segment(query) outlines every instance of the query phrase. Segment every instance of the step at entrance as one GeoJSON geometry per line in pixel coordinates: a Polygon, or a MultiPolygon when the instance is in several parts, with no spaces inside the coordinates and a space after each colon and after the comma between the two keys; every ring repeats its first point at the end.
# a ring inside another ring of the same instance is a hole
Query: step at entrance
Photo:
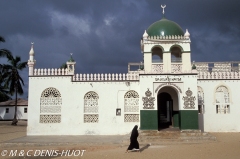
{"type": "Polygon", "coordinates": [[[176,129],[172,129],[175,131],[165,131],[147,130],[139,130],[139,135],[138,139],[139,143],[143,144],[147,144],[150,143],[154,145],[161,144],[180,143],[192,143],[207,142],[211,142],[216,141],[216,137],[215,137],[210,134],[205,132],[201,132],[200,130],[195,130],[181,131],[176,129]]]}

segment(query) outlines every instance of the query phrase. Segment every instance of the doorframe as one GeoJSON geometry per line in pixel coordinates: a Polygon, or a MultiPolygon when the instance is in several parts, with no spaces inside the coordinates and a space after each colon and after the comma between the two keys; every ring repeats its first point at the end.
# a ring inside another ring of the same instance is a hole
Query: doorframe
{"type": "Polygon", "coordinates": [[[158,129],[161,130],[161,128],[159,124],[159,113],[160,115],[159,110],[159,103],[158,96],[162,93],[167,93],[171,98],[171,100],[168,100],[173,104],[169,104],[173,107],[169,108],[171,109],[169,113],[170,113],[170,116],[171,120],[170,118],[171,125],[168,126],[174,127],[174,125],[178,125],[175,127],[179,127],[180,129],[180,114],[179,116],[180,108],[180,95],[179,90],[174,87],[167,85],[169,86],[164,86],[160,88],[156,94],[157,98],[157,112],[158,116],[157,119],[158,125],[158,129]],[[175,111],[174,109],[175,107],[175,111]],[[175,123],[176,122],[178,123],[175,123]]]}

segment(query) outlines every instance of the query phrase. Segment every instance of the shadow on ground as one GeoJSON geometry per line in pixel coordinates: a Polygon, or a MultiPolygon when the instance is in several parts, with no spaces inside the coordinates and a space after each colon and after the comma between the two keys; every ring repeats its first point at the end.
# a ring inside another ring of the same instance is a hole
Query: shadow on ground
{"type": "Polygon", "coordinates": [[[145,149],[149,149],[147,148],[151,145],[149,144],[146,145],[141,148],[140,147],[140,152],[144,151],[145,149]]]}

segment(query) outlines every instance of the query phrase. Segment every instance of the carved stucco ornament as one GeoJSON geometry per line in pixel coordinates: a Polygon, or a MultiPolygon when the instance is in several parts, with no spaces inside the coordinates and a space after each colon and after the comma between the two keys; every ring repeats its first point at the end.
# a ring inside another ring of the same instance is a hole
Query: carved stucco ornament
{"type": "Polygon", "coordinates": [[[145,109],[154,109],[154,105],[155,97],[152,97],[152,93],[153,92],[149,91],[149,88],[145,93],[146,97],[142,97],[144,107],[142,108],[145,109]]]}
{"type": "Polygon", "coordinates": [[[188,90],[184,93],[187,95],[183,97],[184,103],[184,109],[194,109],[195,107],[195,102],[194,101],[196,100],[195,96],[192,96],[193,93],[192,92],[189,87],[188,90]]]}

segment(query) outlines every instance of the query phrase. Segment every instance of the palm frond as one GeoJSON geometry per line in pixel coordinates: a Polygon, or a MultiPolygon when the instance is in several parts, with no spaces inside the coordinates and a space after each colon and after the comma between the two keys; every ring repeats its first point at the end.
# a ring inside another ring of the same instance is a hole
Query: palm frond
{"type": "Polygon", "coordinates": [[[24,83],[23,79],[19,76],[19,80],[22,84],[23,86],[24,84],[24,83]]]}
{"type": "Polygon", "coordinates": [[[14,61],[16,64],[21,61],[21,57],[20,56],[16,56],[14,61]]]}
{"type": "Polygon", "coordinates": [[[19,80],[17,83],[17,93],[21,95],[24,93],[22,92],[24,92],[20,82],[19,80]]]}
{"type": "Polygon", "coordinates": [[[17,65],[17,69],[20,70],[21,70],[27,67],[27,62],[23,62],[21,63],[20,63],[17,65]]]}
{"type": "Polygon", "coordinates": [[[12,53],[8,50],[6,49],[0,49],[0,57],[6,57],[9,59],[7,60],[12,59],[13,59],[12,53]]]}
{"type": "Polygon", "coordinates": [[[0,84],[0,93],[9,94],[9,90],[4,86],[1,86],[0,84]]]}
{"type": "Polygon", "coordinates": [[[5,40],[1,35],[0,38],[0,42],[5,42],[5,40]]]}
{"type": "Polygon", "coordinates": [[[6,94],[4,94],[0,92],[0,102],[2,102],[12,99],[11,97],[6,94]]]}

